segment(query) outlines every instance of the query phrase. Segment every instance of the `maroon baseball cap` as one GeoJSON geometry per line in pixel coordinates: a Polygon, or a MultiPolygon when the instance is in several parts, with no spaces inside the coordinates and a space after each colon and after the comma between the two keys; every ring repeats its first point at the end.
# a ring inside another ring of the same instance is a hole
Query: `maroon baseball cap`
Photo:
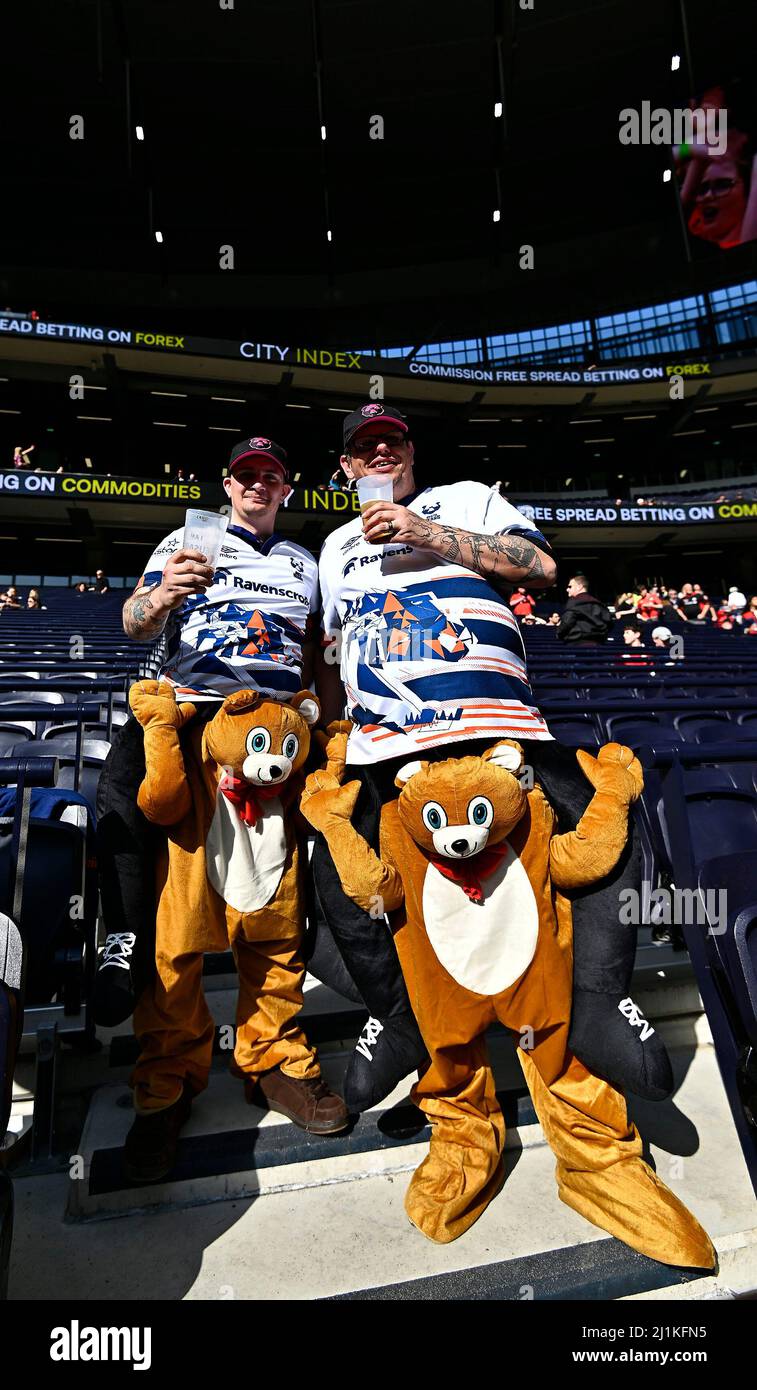
{"type": "Polygon", "coordinates": [[[377,423],[393,425],[404,433],[408,433],[409,426],[406,418],[399,410],[383,402],[369,402],[345,417],[343,428],[344,447],[347,447],[355,435],[364,425],[377,423]]]}
{"type": "Polygon", "coordinates": [[[261,435],[238,441],[232,448],[229,460],[228,471],[232,475],[244,460],[257,457],[265,458],[279,465],[283,473],[285,481],[289,482],[289,471],[286,451],[280,446],[270,439],[261,435]]]}

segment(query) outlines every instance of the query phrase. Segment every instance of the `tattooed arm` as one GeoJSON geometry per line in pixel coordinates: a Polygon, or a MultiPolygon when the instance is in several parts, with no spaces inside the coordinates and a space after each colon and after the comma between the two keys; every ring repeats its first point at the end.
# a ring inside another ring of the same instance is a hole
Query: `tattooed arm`
{"type": "Polygon", "coordinates": [[[135,641],[147,641],[155,638],[163,631],[170,613],[181,606],[190,595],[204,592],[213,579],[213,570],[205,562],[205,556],[195,550],[181,549],[166,562],[161,583],[151,585],[139,585],[124,605],[122,617],[124,632],[135,641]]]}
{"type": "Polygon", "coordinates": [[[131,597],[125,601],[122,613],[123,628],[127,636],[137,641],[149,641],[161,634],[166,624],[170,610],[161,603],[158,597],[159,584],[138,586],[131,597]]]}
{"type": "Polygon", "coordinates": [[[407,544],[433,552],[441,558],[461,565],[491,579],[494,583],[527,584],[529,588],[546,588],[555,582],[556,566],[552,557],[525,537],[505,532],[490,534],[470,532],[456,527],[429,521],[398,503],[377,503],[366,515],[364,530],[366,538],[378,541],[388,525],[394,526],[393,542],[407,544]]]}

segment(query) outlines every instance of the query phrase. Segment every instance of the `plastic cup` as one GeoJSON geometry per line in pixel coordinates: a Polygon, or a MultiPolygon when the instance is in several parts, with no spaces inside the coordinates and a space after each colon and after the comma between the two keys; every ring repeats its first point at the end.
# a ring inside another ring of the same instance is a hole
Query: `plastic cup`
{"type": "Polygon", "coordinates": [[[214,569],[218,561],[224,536],[228,526],[228,515],[199,510],[188,509],[186,513],[183,543],[183,548],[196,550],[206,556],[208,565],[214,569]]]}
{"type": "MultiPolygon", "coordinates": [[[[375,478],[365,476],[357,479],[356,489],[358,494],[361,514],[365,514],[374,505],[379,502],[391,502],[393,498],[393,480],[389,477],[379,477],[375,478]]],[[[374,539],[370,543],[381,544],[392,537],[392,532],[388,530],[374,539]]]]}

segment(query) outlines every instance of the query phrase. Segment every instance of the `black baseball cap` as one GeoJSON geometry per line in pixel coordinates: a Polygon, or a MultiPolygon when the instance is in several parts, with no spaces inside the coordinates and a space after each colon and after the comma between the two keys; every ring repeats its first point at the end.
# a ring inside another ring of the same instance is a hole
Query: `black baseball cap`
{"type": "Polygon", "coordinates": [[[343,426],[344,434],[344,445],[346,449],[358,430],[367,424],[378,423],[394,425],[405,433],[409,430],[407,419],[397,408],[390,406],[385,402],[369,402],[345,417],[343,426]]]}
{"type": "Polygon", "coordinates": [[[256,457],[266,458],[279,465],[282,470],[285,481],[289,482],[289,472],[287,454],[283,448],[267,437],[258,436],[238,441],[232,448],[229,460],[228,469],[229,473],[233,473],[239,464],[244,460],[256,457]]]}

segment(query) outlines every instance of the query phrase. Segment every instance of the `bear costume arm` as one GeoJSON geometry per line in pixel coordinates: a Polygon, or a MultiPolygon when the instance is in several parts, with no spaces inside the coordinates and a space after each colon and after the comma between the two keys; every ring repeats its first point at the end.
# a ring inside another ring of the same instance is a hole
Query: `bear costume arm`
{"type": "Polygon", "coordinates": [[[138,806],[149,821],[164,826],[176,825],[191,809],[191,797],[178,732],[196,713],[195,706],[189,704],[177,705],[173,687],[166,682],[143,680],[132,685],[129,694],[130,705],[144,732],[146,773],[138,792],[138,806]]]}
{"type": "Polygon", "coordinates": [[[400,876],[394,867],[383,862],[350,823],[360,789],[360,783],[356,781],[341,785],[334,774],[323,769],[308,776],[300,805],[302,813],[311,825],[323,834],[346,895],[367,912],[375,908],[377,898],[383,901],[382,912],[391,912],[401,905],[404,895],[400,876]]]}
{"type": "Polygon", "coordinates": [[[562,890],[584,887],[605,877],[617,864],[627,841],[629,805],[640,796],[643,786],[643,776],[640,764],[629,748],[611,742],[601,748],[597,758],[579,749],[576,755],[582,770],[595,789],[595,793],[574,831],[554,837],[550,843],[550,871],[554,884],[562,890]]]}

